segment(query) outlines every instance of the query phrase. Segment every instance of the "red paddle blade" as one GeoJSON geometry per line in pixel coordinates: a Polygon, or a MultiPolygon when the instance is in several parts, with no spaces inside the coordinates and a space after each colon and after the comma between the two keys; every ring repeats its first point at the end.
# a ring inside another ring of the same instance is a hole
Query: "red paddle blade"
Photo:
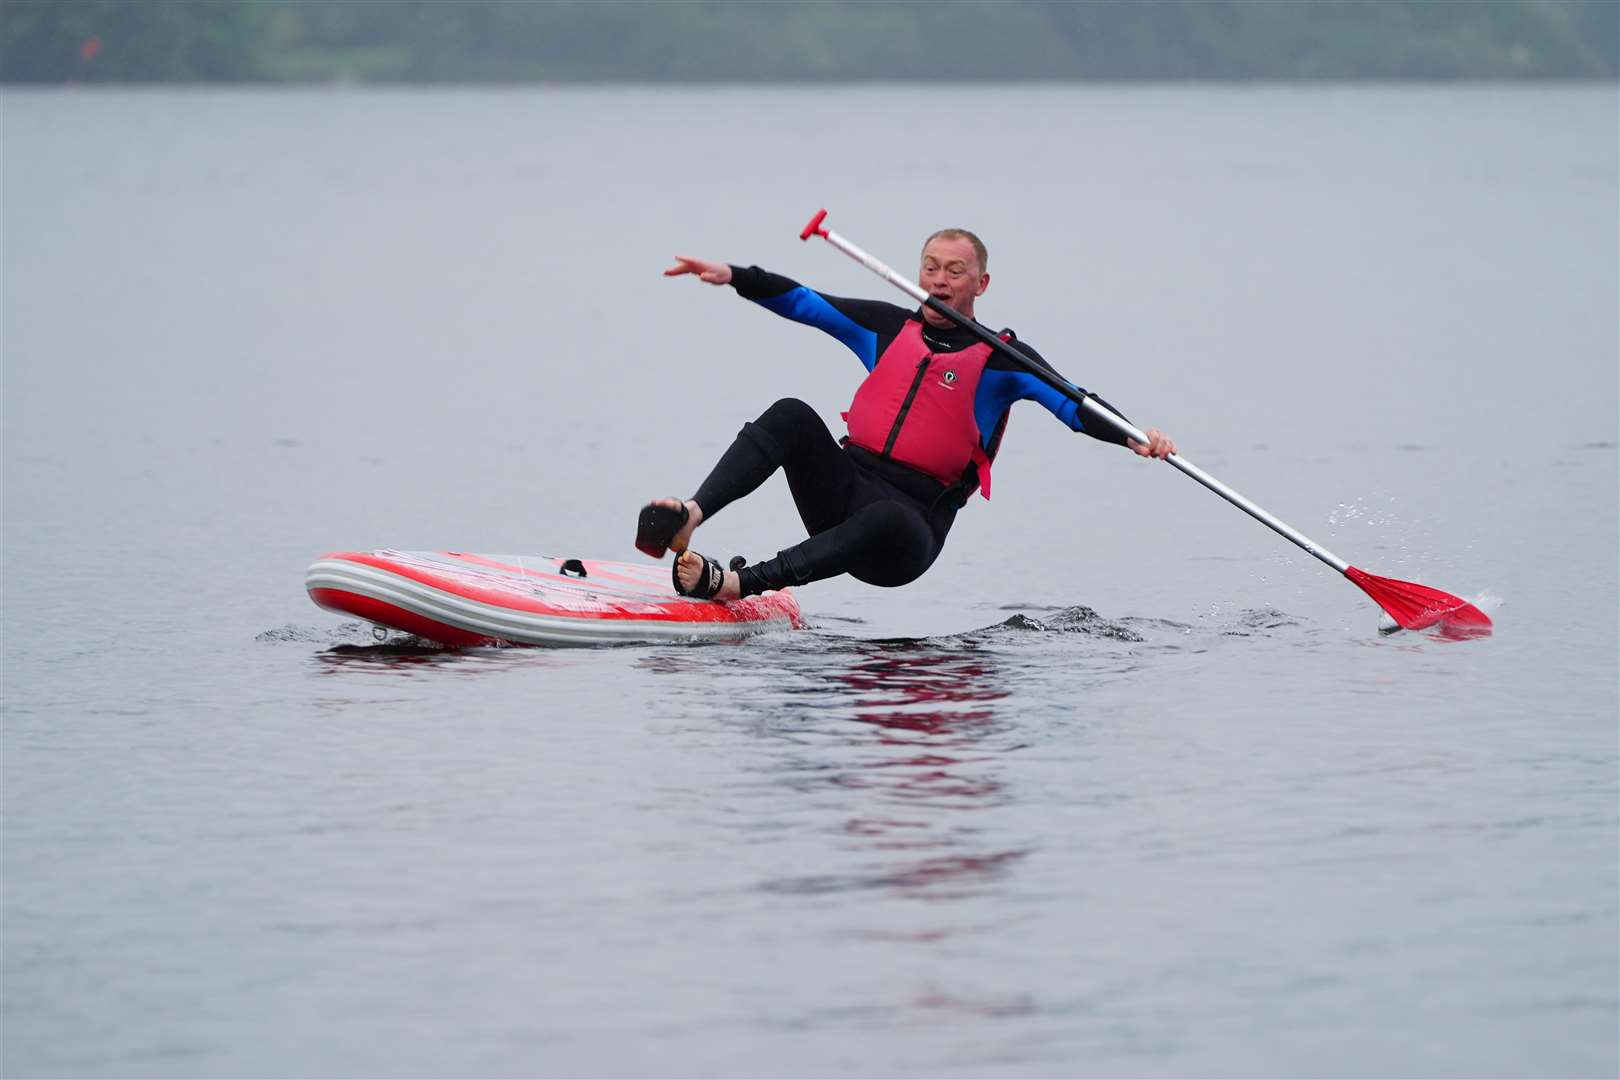
{"type": "Polygon", "coordinates": [[[1371,575],[1352,566],[1345,570],[1345,576],[1363,590],[1405,630],[1418,630],[1441,624],[1447,628],[1468,632],[1488,632],[1493,623],[1483,611],[1459,597],[1420,584],[1371,575]]]}

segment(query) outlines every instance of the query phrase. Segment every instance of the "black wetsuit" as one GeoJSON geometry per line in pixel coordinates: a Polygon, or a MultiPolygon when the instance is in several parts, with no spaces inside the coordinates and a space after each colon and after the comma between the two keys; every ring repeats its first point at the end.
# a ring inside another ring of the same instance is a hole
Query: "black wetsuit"
{"type": "MultiPolygon", "coordinates": [[[[753,491],[781,467],[810,538],[740,572],[743,596],[847,573],[872,585],[891,587],[913,582],[934,562],[969,491],[854,445],[840,445],[812,407],[796,399],[781,399],[743,428],[694,496],[706,519],[753,491]]],[[[878,301],[830,297],[756,267],[732,267],[732,284],[739,294],[782,316],[820,328],[847,344],[870,372],[908,320],[921,322],[925,343],[936,353],[956,352],[980,343],[971,331],[958,327],[938,328],[923,321],[920,311],[878,301]]],[[[1088,430],[1075,402],[998,352],[991,355],[978,385],[975,410],[983,445],[993,452],[994,433],[1008,407],[1019,399],[1037,400],[1073,429],[1123,445],[1123,436],[1101,424],[1088,430]]],[[[1020,339],[1020,350],[1044,365],[1038,353],[1020,339]]]]}

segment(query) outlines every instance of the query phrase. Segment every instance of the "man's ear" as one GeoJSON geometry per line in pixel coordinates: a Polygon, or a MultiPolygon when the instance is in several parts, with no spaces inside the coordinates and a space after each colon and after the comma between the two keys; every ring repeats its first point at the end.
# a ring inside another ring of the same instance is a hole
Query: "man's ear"
{"type": "Polygon", "coordinates": [[[981,277],[977,291],[974,296],[982,296],[988,288],[990,281],[990,275],[984,272],[981,277]]]}

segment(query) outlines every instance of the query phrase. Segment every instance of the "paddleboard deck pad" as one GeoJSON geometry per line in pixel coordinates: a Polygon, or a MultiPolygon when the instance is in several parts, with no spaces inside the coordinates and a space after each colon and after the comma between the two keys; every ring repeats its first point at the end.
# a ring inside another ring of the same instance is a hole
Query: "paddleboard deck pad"
{"type": "Polygon", "coordinates": [[[316,605],[450,646],[511,645],[559,646],[668,641],[734,640],[765,631],[803,627],[799,605],[788,589],[724,603],[681,597],[673,591],[670,564],[627,563],[558,557],[380,550],[328,553],[309,567],[305,587],[316,605]]]}

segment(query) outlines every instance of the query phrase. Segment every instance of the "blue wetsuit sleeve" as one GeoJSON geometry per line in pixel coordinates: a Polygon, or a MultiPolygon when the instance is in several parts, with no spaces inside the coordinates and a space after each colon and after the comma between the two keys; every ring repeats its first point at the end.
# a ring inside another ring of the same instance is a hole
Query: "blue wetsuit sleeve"
{"type": "Polygon", "coordinates": [[[765,271],[756,266],[732,266],[732,284],[738,294],[783,317],[820,329],[841,342],[853,352],[869,372],[878,360],[880,338],[892,338],[909,314],[906,309],[884,302],[827,296],[780,275],[765,271]]]}
{"type": "MultiPolygon", "coordinates": [[[[997,356],[982,374],[975,402],[975,416],[980,432],[986,435],[994,430],[1001,415],[1017,400],[1031,400],[1041,405],[1071,429],[1107,442],[1124,445],[1126,441],[1124,434],[1101,420],[1087,420],[1077,402],[1054,387],[1020,367],[1013,367],[1012,362],[997,356]]],[[[1042,365],[1048,366],[1038,352],[1019,340],[1020,350],[1042,365]]],[[[1094,399],[1118,413],[1111,405],[1092,395],[1094,399]]]]}

